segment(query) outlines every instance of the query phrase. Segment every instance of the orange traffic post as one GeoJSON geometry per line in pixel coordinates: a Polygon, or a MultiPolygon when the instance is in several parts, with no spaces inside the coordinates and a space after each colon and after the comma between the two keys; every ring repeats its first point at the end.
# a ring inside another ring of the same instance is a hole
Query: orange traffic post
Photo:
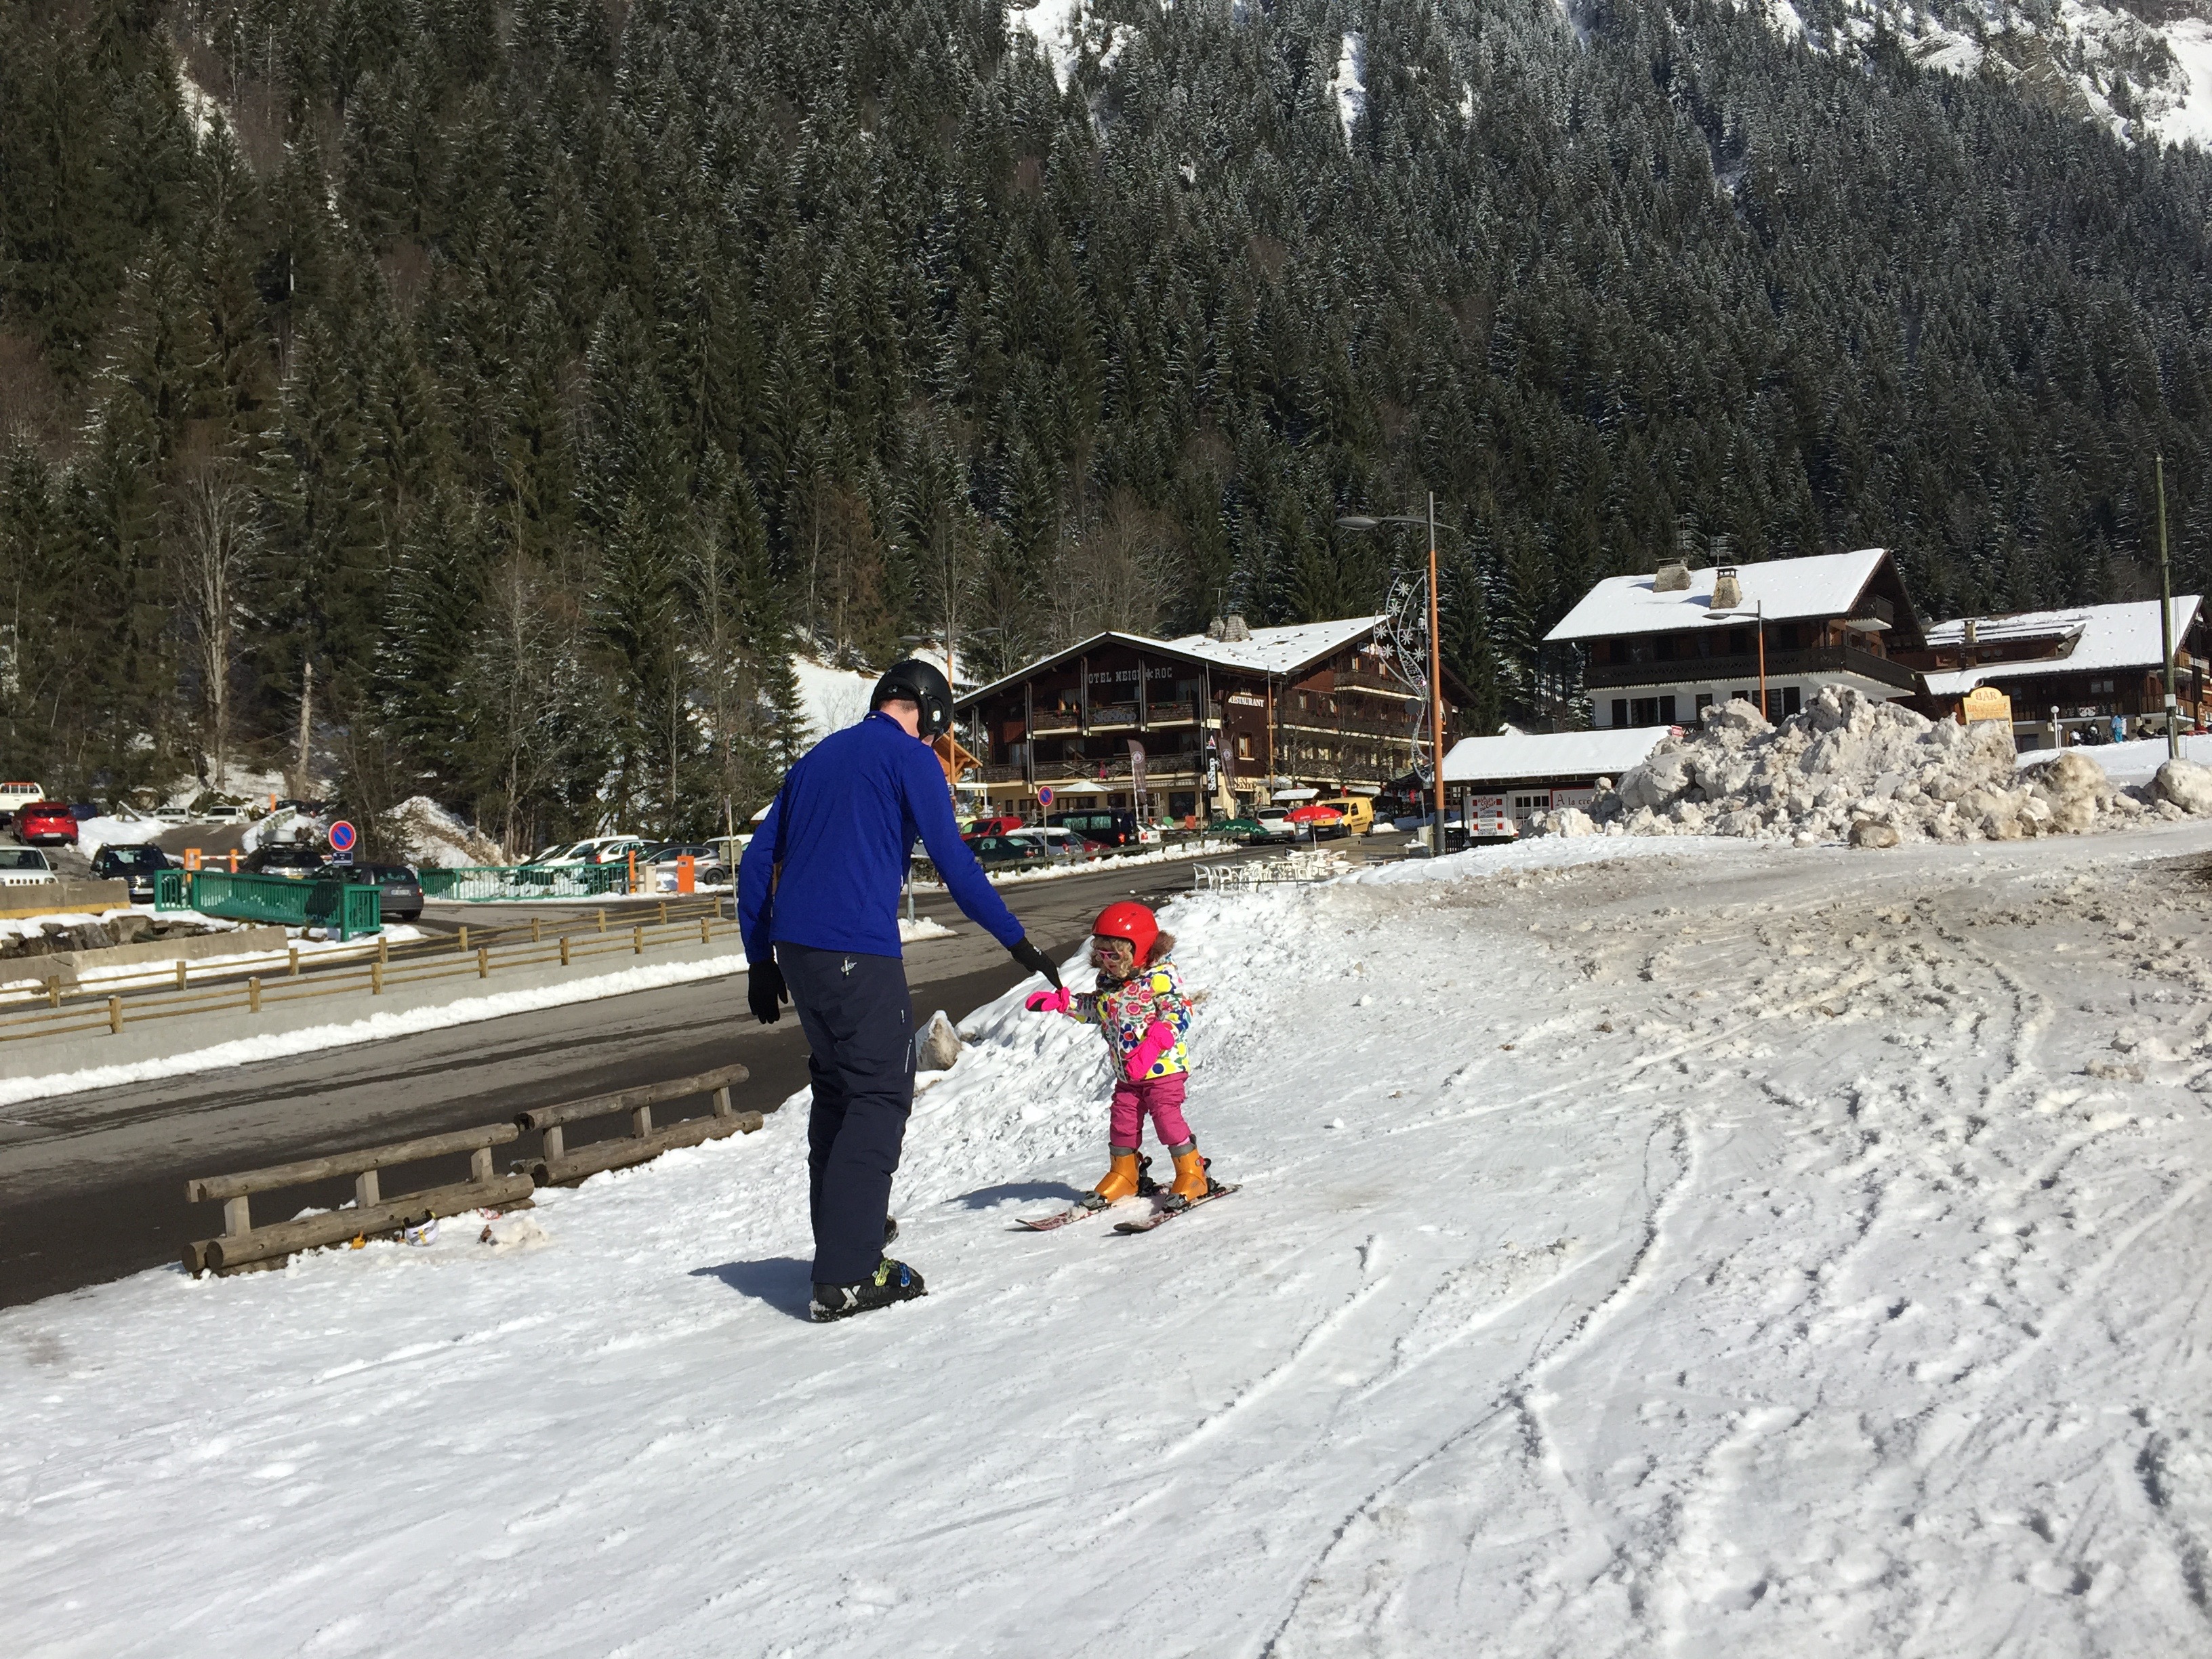
{"type": "Polygon", "coordinates": [[[694,856],[687,854],[678,856],[677,876],[677,891],[680,894],[690,894],[696,891],[696,861],[694,856]]]}
{"type": "Polygon", "coordinates": [[[629,878],[628,891],[634,895],[639,890],[638,884],[635,848],[632,848],[628,854],[629,878]]]}
{"type": "Polygon", "coordinates": [[[228,857],[229,872],[237,873],[239,867],[240,856],[238,849],[234,848],[229,850],[228,857]]]}
{"type": "Polygon", "coordinates": [[[197,872],[201,868],[202,854],[201,849],[195,848],[187,848],[184,852],[184,868],[189,872],[197,872]]]}

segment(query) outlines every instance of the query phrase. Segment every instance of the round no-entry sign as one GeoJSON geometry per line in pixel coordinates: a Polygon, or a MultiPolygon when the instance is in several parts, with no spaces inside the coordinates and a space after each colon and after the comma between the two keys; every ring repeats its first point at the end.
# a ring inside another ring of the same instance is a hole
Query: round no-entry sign
{"type": "Polygon", "coordinates": [[[1037,792],[1040,806],[1048,809],[1052,804],[1054,798],[1054,791],[1048,785],[1039,788],[1037,792]]]}
{"type": "Polygon", "coordinates": [[[350,852],[357,842],[356,829],[349,822],[341,820],[334,823],[330,829],[328,837],[330,845],[334,852],[343,854],[350,852]]]}

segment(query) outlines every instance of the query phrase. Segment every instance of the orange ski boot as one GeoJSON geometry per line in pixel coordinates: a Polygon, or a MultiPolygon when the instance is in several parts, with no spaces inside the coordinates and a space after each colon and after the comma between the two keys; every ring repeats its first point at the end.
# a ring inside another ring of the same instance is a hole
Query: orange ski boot
{"type": "Polygon", "coordinates": [[[1176,1176],[1166,1200],[1166,1208],[1182,1208],[1210,1195],[1215,1188],[1208,1173],[1209,1161],[1200,1156],[1195,1139],[1170,1149],[1176,1176]]]}
{"type": "Polygon", "coordinates": [[[1103,1209],[1121,1200],[1138,1194],[1144,1178],[1138,1148],[1109,1146],[1109,1170],[1083,1202],[1092,1210],[1103,1209]]]}

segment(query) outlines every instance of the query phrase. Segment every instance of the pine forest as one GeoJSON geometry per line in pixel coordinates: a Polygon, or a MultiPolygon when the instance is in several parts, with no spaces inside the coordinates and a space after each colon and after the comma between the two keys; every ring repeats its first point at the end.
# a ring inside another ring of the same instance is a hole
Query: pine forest
{"type": "Polygon", "coordinates": [[[1691,546],[1752,560],[1886,544],[1928,617],[2154,593],[2160,454],[2178,590],[2212,581],[2210,165],[2198,150],[2127,141],[2023,81],[1936,72],[1832,0],[1801,0],[1802,35],[1712,0],[1089,0],[1070,46],[988,0],[9,0],[0,9],[0,771],[118,796],[288,749],[306,700],[356,811],[428,793],[514,848],[602,823],[675,837],[744,822],[808,740],[792,655],[875,668],[952,625],[966,666],[985,675],[1104,627],[1183,633],[1234,611],[1259,625],[1362,613],[1425,544],[1336,531],[1335,516],[1439,503],[1446,650],[1490,730],[1559,677],[1538,642],[1590,582],[1691,546]]]}

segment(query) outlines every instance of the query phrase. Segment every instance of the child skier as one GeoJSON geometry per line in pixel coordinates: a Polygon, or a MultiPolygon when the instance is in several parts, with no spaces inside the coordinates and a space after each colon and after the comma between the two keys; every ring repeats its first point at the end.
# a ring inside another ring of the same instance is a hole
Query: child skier
{"type": "Polygon", "coordinates": [[[1036,993],[1025,999],[1029,1010],[1057,1012],[1099,1025],[1115,1060],[1117,1073],[1111,1105],[1109,1171],[1083,1202],[1094,1210],[1152,1188],[1139,1155],[1146,1115],[1172,1158],[1176,1175],[1163,1206],[1176,1211],[1208,1195],[1215,1188],[1182,1114],[1189,1060],[1182,1042],[1190,1015],[1171,957],[1174,937],[1160,931],[1154,914],[1144,905],[1123,901],[1106,907],[1093,923],[1091,959],[1097,973],[1096,992],[1071,994],[1064,989],[1036,993]]]}

